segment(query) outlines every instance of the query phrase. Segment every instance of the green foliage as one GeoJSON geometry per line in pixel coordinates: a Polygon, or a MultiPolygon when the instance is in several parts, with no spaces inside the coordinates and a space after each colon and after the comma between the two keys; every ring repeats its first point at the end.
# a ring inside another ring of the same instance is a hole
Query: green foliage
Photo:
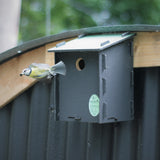
{"type": "MultiPolygon", "coordinates": [[[[51,11],[51,34],[53,34],[61,32],[65,30],[75,29],[80,28],[86,27],[95,26],[96,24],[90,15],[88,15],[84,12],[78,9],[71,5],[71,1],[53,0],[52,0],[51,11]]],[[[27,1],[23,0],[22,3],[21,19],[20,24],[20,33],[19,38],[21,42],[26,41],[40,37],[45,36],[46,32],[46,5],[44,0],[29,0],[27,1]]]]}
{"type": "MultiPolygon", "coordinates": [[[[99,25],[122,24],[159,24],[160,20],[159,15],[160,8],[160,4],[158,0],[151,0],[153,1],[145,0],[136,0],[132,1],[126,0],[94,0],[91,1],[87,0],[51,0],[51,7],[50,5],[51,12],[51,16],[50,20],[51,28],[50,34],[55,34],[67,30],[77,29],[87,27],[95,26],[99,25]]],[[[46,12],[49,8],[46,9],[46,4],[47,0],[23,0],[22,5],[20,25],[19,39],[21,43],[22,42],[41,37],[46,35],[46,30],[48,29],[46,25],[46,12]]]]}
{"type": "Polygon", "coordinates": [[[22,41],[26,41],[32,39],[34,39],[38,37],[44,36],[45,28],[45,11],[44,4],[43,0],[39,1],[35,1],[30,0],[26,1],[23,1],[22,4],[21,14],[20,25],[20,40],[22,41]]]}
{"type": "Polygon", "coordinates": [[[55,0],[54,3],[54,7],[51,8],[52,13],[51,11],[52,20],[51,18],[52,26],[53,30],[52,30],[51,34],[57,33],[64,30],[73,29],[79,28],[92,26],[96,24],[95,23],[92,19],[91,16],[85,14],[85,13],[78,10],[70,5],[69,2],[57,0],[55,0]]]}
{"type": "Polygon", "coordinates": [[[131,1],[125,0],[121,1],[117,0],[109,0],[111,4],[111,8],[110,6],[109,11],[111,14],[110,21],[114,19],[114,20],[116,23],[127,24],[133,24],[137,23],[146,24],[159,24],[160,20],[159,14],[158,14],[160,10],[160,4],[158,0],[151,0],[153,1],[147,0],[137,0],[131,1]]]}

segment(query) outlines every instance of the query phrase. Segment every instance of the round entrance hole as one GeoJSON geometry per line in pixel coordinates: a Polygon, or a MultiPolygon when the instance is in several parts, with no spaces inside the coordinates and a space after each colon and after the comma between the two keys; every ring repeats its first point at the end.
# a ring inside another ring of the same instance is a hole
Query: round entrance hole
{"type": "Polygon", "coordinates": [[[83,58],[78,58],[76,62],[76,67],[78,71],[82,71],[84,69],[85,65],[85,60],[84,62],[83,58]]]}

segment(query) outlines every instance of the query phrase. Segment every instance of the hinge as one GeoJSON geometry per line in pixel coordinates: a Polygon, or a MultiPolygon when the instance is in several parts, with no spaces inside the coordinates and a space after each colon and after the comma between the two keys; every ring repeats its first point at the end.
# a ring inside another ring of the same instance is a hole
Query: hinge
{"type": "Polygon", "coordinates": [[[108,40],[106,41],[101,43],[100,45],[103,46],[109,44],[111,42],[108,40]]]}
{"type": "Polygon", "coordinates": [[[84,37],[86,35],[84,34],[80,34],[79,36],[78,34],[78,39],[84,37]]]}
{"type": "Polygon", "coordinates": [[[131,104],[130,109],[131,117],[134,118],[134,100],[131,100],[130,103],[131,104]]]}
{"type": "Polygon", "coordinates": [[[67,118],[77,120],[81,120],[81,117],[77,116],[70,116],[67,118]]]}
{"type": "Polygon", "coordinates": [[[67,43],[64,41],[63,41],[57,44],[56,45],[57,48],[67,43]]]}
{"type": "Polygon", "coordinates": [[[134,71],[132,69],[131,74],[131,86],[134,86],[134,71]]]}
{"type": "Polygon", "coordinates": [[[130,51],[130,55],[133,59],[133,41],[129,41],[130,51]]]}
{"type": "Polygon", "coordinates": [[[124,37],[130,34],[130,32],[125,32],[120,35],[123,37],[124,37]]]}

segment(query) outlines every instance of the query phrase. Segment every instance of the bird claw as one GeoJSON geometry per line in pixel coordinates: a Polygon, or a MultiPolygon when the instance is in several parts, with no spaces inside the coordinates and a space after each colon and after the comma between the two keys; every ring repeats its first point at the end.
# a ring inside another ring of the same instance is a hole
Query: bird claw
{"type": "Polygon", "coordinates": [[[47,77],[47,79],[51,79],[53,76],[49,74],[47,77]]]}

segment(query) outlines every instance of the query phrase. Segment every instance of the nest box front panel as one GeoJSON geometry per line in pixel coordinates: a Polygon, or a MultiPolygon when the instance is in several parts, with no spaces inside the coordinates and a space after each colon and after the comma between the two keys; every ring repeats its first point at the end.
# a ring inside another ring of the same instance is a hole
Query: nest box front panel
{"type": "Polygon", "coordinates": [[[81,53],[82,52],[76,53],[73,52],[69,53],[60,53],[56,54],[56,61],[62,60],[65,63],[67,72],[66,76],[59,76],[58,79],[58,104],[57,119],[64,121],[71,121],[75,120],[83,122],[98,122],[98,116],[95,115],[99,113],[99,104],[98,100],[99,92],[99,55],[95,53],[87,53],[89,52],[81,53]],[[97,103],[97,108],[93,108],[96,103],[97,103]],[[94,100],[94,95],[98,96],[97,97],[96,96],[94,100]],[[90,105],[92,108],[89,108],[90,105]],[[95,100],[96,102],[93,101],[95,100]]]}

